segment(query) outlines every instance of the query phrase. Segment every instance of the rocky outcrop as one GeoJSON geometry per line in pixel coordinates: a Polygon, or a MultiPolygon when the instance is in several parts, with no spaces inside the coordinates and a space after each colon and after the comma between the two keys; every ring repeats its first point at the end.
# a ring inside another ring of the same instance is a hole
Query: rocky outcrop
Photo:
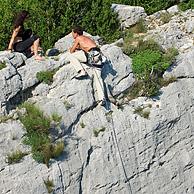
{"type": "MultiPolygon", "coordinates": [[[[193,170],[194,172],[193,144],[194,136],[193,132],[194,100],[193,80],[194,70],[194,53],[192,29],[193,11],[180,12],[176,15],[172,16],[171,21],[165,24],[159,21],[161,12],[146,17],[146,21],[150,25],[146,38],[155,38],[164,49],[174,46],[178,49],[180,53],[172,67],[165,72],[164,77],[175,76],[178,80],[160,89],[160,95],[152,98],[140,97],[128,102],[120,109],[108,101],[109,111],[103,107],[95,103],[96,99],[95,88],[92,78],[83,80],[71,79],[76,73],[66,60],[64,53],[72,42],[70,34],[55,43],[56,48],[62,53],[56,57],[48,57],[45,61],[37,62],[32,58],[26,60],[22,54],[14,53],[0,52],[0,61],[7,63],[5,68],[0,71],[1,76],[0,89],[1,115],[11,116],[4,121],[0,123],[0,162],[0,187],[1,193],[39,194],[48,193],[44,181],[49,178],[55,184],[53,193],[60,194],[94,194],[109,194],[176,193],[193,193],[194,183],[193,170]],[[55,130],[52,135],[53,141],[60,139],[65,142],[65,150],[62,156],[57,160],[52,159],[49,169],[46,165],[35,162],[30,153],[19,163],[10,165],[6,163],[8,153],[18,149],[30,152],[30,148],[22,144],[22,138],[25,132],[24,127],[17,118],[17,114],[13,105],[17,105],[21,100],[17,98],[21,93],[25,94],[29,89],[31,94],[23,99],[35,103],[48,115],[56,113],[62,116],[62,120],[55,130]],[[39,83],[36,77],[36,72],[58,68],[51,85],[39,83]],[[148,120],[134,112],[138,107],[142,107],[145,111],[149,112],[148,120]],[[153,26],[154,19],[157,25],[153,26]]],[[[107,59],[102,76],[106,87],[107,95],[119,96],[135,82],[131,66],[132,60],[122,52],[120,48],[114,44],[102,45],[101,49],[107,59]]],[[[167,12],[175,12],[174,8],[167,12]]],[[[100,39],[93,37],[96,41],[100,39]]],[[[88,69],[89,74],[92,69],[88,69]]]]}
{"type": "Polygon", "coordinates": [[[137,6],[132,6],[117,4],[112,4],[112,7],[111,7],[117,14],[118,12],[118,17],[120,21],[121,25],[122,28],[124,29],[129,27],[137,23],[140,19],[144,19],[147,15],[145,12],[144,8],[137,6]]]}

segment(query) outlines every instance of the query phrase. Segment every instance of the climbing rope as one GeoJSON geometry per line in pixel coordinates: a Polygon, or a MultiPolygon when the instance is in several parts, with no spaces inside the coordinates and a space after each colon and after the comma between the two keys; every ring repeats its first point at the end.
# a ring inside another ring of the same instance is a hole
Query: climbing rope
{"type": "MultiPolygon", "coordinates": [[[[106,110],[108,110],[107,114],[110,113],[111,113],[110,115],[110,119],[112,127],[112,129],[114,136],[115,141],[119,156],[119,158],[121,162],[122,167],[124,174],[125,178],[125,182],[129,184],[127,184],[128,186],[129,194],[132,194],[132,191],[130,182],[129,182],[125,168],[121,154],[121,153],[118,142],[116,134],[116,132],[113,119],[112,116],[112,112],[113,112],[110,107],[109,109],[108,106],[107,100],[105,97],[105,106],[106,110]]],[[[94,70],[95,73],[99,83],[100,83],[101,88],[104,92],[104,88],[101,83],[95,69],[96,67],[93,66],[94,70]]]]}

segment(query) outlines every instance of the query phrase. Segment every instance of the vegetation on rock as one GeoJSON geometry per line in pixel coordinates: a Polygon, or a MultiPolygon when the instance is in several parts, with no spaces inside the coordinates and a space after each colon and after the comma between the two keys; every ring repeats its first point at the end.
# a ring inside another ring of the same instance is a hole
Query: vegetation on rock
{"type": "MultiPolygon", "coordinates": [[[[138,0],[87,0],[87,2],[84,0],[70,0],[62,1],[64,0],[48,1],[44,0],[40,1],[36,0],[22,0],[18,1],[14,0],[6,0],[0,2],[0,50],[6,49],[12,32],[13,19],[16,13],[23,9],[29,10],[30,14],[30,18],[26,21],[25,26],[27,28],[31,28],[35,34],[39,35],[41,39],[42,46],[45,50],[52,47],[59,38],[63,37],[70,32],[73,25],[81,25],[89,33],[93,35],[98,35],[108,42],[112,41],[116,39],[121,35],[120,30],[120,26],[119,21],[116,14],[111,9],[111,3],[117,3],[135,6],[140,6],[144,7],[147,14],[151,14],[155,12],[160,10],[165,9],[171,6],[179,3],[179,0],[173,0],[169,1],[163,0],[144,0],[146,1],[138,0]]],[[[193,8],[194,4],[192,0],[186,0],[179,5],[183,9],[193,8]]]]}
{"type": "MultiPolygon", "coordinates": [[[[39,162],[43,162],[44,163],[49,167],[49,162],[51,158],[56,158],[60,156],[64,149],[64,144],[63,142],[59,142],[55,143],[51,142],[51,138],[49,136],[49,131],[51,122],[51,118],[47,117],[43,113],[39,108],[32,104],[25,102],[21,107],[26,109],[26,114],[22,116],[20,116],[20,120],[23,124],[26,129],[27,132],[25,136],[24,143],[31,146],[32,150],[32,154],[34,159],[39,162]]],[[[57,117],[58,121],[59,117],[57,117]]]]}

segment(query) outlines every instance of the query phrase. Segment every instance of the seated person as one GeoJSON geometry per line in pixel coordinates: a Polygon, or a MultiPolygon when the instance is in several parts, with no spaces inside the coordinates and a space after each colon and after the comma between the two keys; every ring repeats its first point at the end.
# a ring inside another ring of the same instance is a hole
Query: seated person
{"type": "Polygon", "coordinates": [[[38,53],[40,39],[39,38],[37,35],[33,35],[31,30],[30,29],[26,30],[24,29],[24,25],[23,25],[26,18],[27,20],[29,13],[30,12],[23,10],[17,16],[14,23],[14,27],[12,35],[9,43],[8,50],[13,51],[19,52],[25,54],[27,58],[28,58],[34,55],[36,60],[41,60],[43,59],[38,53]]]}

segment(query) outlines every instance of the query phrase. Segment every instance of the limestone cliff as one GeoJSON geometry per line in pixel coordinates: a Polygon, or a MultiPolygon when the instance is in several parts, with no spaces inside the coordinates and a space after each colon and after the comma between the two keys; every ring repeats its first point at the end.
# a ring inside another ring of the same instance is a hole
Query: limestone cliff
{"type": "MultiPolygon", "coordinates": [[[[58,194],[154,194],[194,193],[194,101],[194,49],[193,42],[194,20],[194,9],[182,13],[176,6],[148,16],[144,12],[143,8],[113,5],[113,9],[119,13],[124,28],[134,24],[131,20],[134,16],[136,23],[141,16],[147,23],[149,27],[146,38],[153,38],[165,49],[173,46],[179,50],[179,54],[174,65],[169,70],[165,72],[164,77],[175,76],[178,80],[160,89],[160,94],[153,98],[142,97],[126,102],[122,109],[118,109],[115,105],[109,102],[109,111],[95,103],[96,95],[92,78],[83,80],[70,79],[76,73],[63,56],[73,39],[68,35],[56,42],[55,47],[62,53],[55,57],[47,57],[45,61],[38,62],[31,58],[26,60],[22,54],[14,53],[0,52],[0,61],[6,63],[6,68],[0,70],[0,112],[2,117],[6,115],[12,117],[0,123],[0,190],[2,194],[41,194],[48,193],[44,182],[48,177],[54,182],[53,193],[58,194]],[[6,161],[7,153],[18,149],[29,150],[22,142],[25,131],[24,127],[17,117],[17,104],[27,100],[35,104],[49,116],[54,112],[63,117],[59,126],[54,131],[53,140],[62,139],[65,143],[65,151],[58,160],[52,160],[49,168],[44,164],[37,163],[29,153],[20,163],[8,165],[6,161]],[[45,70],[50,70],[58,68],[51,85],[40,83],[36,77],[36,73],[45,70]],[[142,106],[150,111],[149,120],[133,112],[136,108],[142,106]],[[168,23],[164,23],[159,19],[162,12],[173,14],[168,23]],[[127,9],[128,13],[124,14],[127,9]]],[[[101,47],[102,51],[108,60],[103,70],[103,77],[107,90],[107,95],[118,96],[131,87],[135,79],[131,68],[132,60],[115,44],[106,44],[101,47]]],[[[93,37],[97,41],[100,45],[100,37],[93,37]]]]}

